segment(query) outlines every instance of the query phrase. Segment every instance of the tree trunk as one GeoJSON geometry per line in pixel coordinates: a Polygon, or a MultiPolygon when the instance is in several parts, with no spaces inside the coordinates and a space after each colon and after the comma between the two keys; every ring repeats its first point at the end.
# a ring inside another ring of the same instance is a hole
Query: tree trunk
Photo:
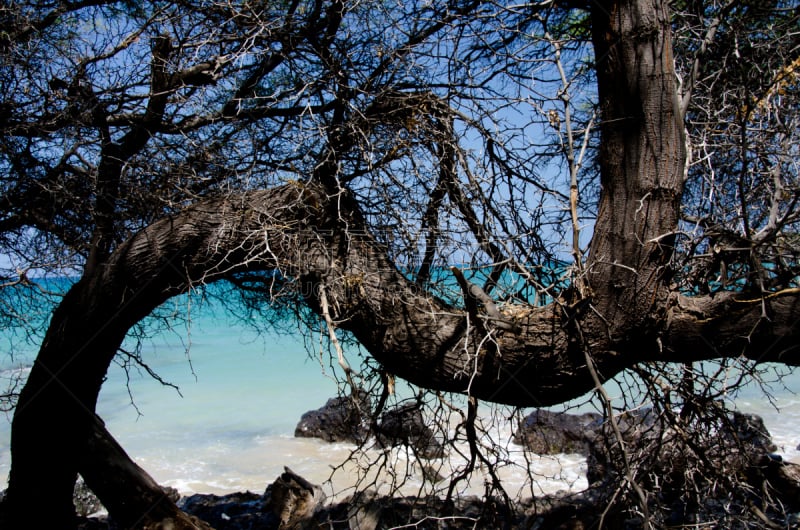
{"type": "Polygon", "coordinates": [[[87,296],[86,281],[81,281],[72,288],[53,315],[49,329],[18,402],[13,419],[11,442],[12,462],[7,499],[13,528],[23,528],[33,514],[45,528],[68,528],[74,514],[72,495],[78,470],[78,455],[84,454],[95,404],[106,369],[128,329],[107,322],[105,315],[114,314],[100,299],[87,296]],[[41,509],[44,502],[49,508],[41,509]]]}
{"type": "Polygon", "coordinates": [[[114,523],[121,528],[140,528],[153,529],[168,528],[176,530],[211,530],[210,526],[194,517],[188,515],[178,509],[169,493],[163,489],[141,468],[132,461],[127,454],[106,429],[101,420],[95,416],[90,426],[87,449],[79,465],[79,471],[86,484],[103,503],[108,512],[113,515],[114,523]]]}
{"type": "MultiPolygon", "coordinates": [[[[311,307],[320,311],[320,290],[324,288],[334,320],[351,331],[390,372],[427,388],[470,393],[481,399],[523,406],[556,404],[584,394],[593,384],[586,372],[584,359],[569,345],[569,317],[557,303],[547,307],[511,307],[501,315],[514,326],[494,327],[490,321],[477,325],[468,313],[426,294],[393,267],[383,247],[365,232],[357,210],[342,196],[333,201],[317,187],[291,184],[276,189],[204,203],[151,225],[119,249],[94,281],[85,280],[74,286],[54,315],[50,330],[18,404],[14,419],[9,504],[22,521],[40,505],[42,484],[47,484],[50,509],[41,515],[61,529],[71,514],[71,488],[79,468],[76,453],[96,458],[85,446],[94,418],[93,411],[102,378],[127,329],[168,297],[185,290],[191,282],[213,280],[236,271],[280,268],[286,276],[297,278],[311,307]],[[476,347],[487,331],[493,335],[498,349],[476,347]]],[[[594,351],[607,377],[637,362],[657,359],[685,361],[691,355],[708,359],[725,353],[714,345],[741,344],[741,333],[727,315],[735,308],[742,321],[759,322],[761,303],[729,297],[677,298],[662,329],[663,350],[642,350],[637,358],[618,355],[614,350],[594,351]],[[703,350],[670,349],[669,344],[698,340],[710,329],[716,330],[703,350]]],[[[743,353],[798,364],[797,350],[771,351],[765,344],[797,344],[797,293],[789,292],[773,298],[773,324],[759,327],[759,340],[743,353]]],[[[111,462],[91,462],[87,467],[113,466],[121,484],[139,484],[135,464],[120,465],[127,457],[120,450],[111,462]]],[[[99,499],[113,510],[141,494],[138,486],[130,489],[100,488],[99,499]]],[[[133,517],[125,507],[124,519],[133,517]]]]}
{"type": "Polygon", "coordinates": [[[167,299],[197,282],[210,282],[239,271],[280,270],[285,277],[296,279],[310,307],[320,313],[323,289],[333,321],[351,332],[389,372],[426,388],[469,393],[479,399],[522,406],[552,405],[580,396],[593,387],[583,352],[589,347],[599,372],[605,379],[643,360],[669,361],[735,355],[799,364],[797,311],[800,306],[796,291],[758,302],[737,299],[735,295],[689,299],[668,293],[666,268],[676,227],[684,160],[684,143],[677,109],[668,20],[664,0],[610,0],[592,4],[598,80],[602,109],[602,194],[589,260],[588,306],[554,303],[547,307],[516,306],[503,310],[501,321],[481,317],[426,294],[395,269],[384,248],[371,237],[355,203],[345,193],[332,197],[314,184],[290,184],[270,190],[201,202],[174,216],[158,221],[130,239],[68,293],[55,313],[15,412],[12,435],[12,466],[7,502],[17,523],[36,513],[44,527],[65,528],[72,515],[72,487],[82,464],[112,515],[131,522],[159,496],[121,449],[100,456],[87,451],[97,397],[105,372],[129,328],[167,299]],[[742,328],[726,316],[732,307],[760,341],[742,341],[742,328]],[[110,488],[95,471],[111,465],[120,481],[110,488]],[[41,510],[41,490],[47,491],[47,510],[41,510]],[[764,304],[769,305],[771,321],[761,318],[764,304]],[[704,341],[705,347],[685,350],[704,341]]]}
{"type": "MultiPolygon", "coordinates": [[[[104,265],[95,268],[71,288],[53,314],[48,330],[14,412],[11,443],[12,464],[7,495],[7,527],[23,528],[32,514],[40,518],[43,527],[68,528],[73,524],[72,492],[81,455],[86,454],[86,442],[91,431],[97,398],[108,367],[130,328],[170,297],[186,290],[193,281],[211,280],[248,262],[256,226],[246,227],[247,218],[235,201],[211,201],[188,209],[178,222],[170,217],[159,221],[121,246],[104,265]],[[43,491],[47,497],[48,510],[41,510],[43,491]]],[[[250,217],[259,227],[272,222],[249,211],[250,217]]],[[[115,499],[99,497],[106,506],[115,506],[115,499]]],[[[260,262],[269,266],[269,258],[261,256],[260,262]]],[[[277,210],[284,208],[278,198],[277,210]]]]}
{"type": "Polygon", "coordinates": [[[601,191],[596,224],[587,265],[594,307],[603,318],[612,341],[623,340],[632,333],[646,335],[662,326],[669,278],[668,268],[678,223],[686,156],[684,129],[682,125],[675,74],[667,3],[662,0],[608,0],[592,3],[592,21],[600,111],[601,149],[600,153],[601,191]]]}

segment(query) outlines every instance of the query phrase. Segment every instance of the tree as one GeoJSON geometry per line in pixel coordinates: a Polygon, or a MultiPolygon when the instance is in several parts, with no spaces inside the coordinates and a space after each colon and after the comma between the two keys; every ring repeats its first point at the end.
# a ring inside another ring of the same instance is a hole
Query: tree
{"type": "MultiPolygon", "coordinates": [[[[15,410],[12,437],[13,461],[6,504],[10,523],[35,510],[44,480],[53,496],[46,523],[63,528],[72,519],[71,489],[79,472],[125,526],[143,526],[182,515],[121,451],[92,452],[88,443],[109,438],[93,414],[103,378],[129,330],[171,297],[203,284],[227,280],[252,301],[272,299],[306,307],[332,331],[348,332],[378,362],[385,381],[397,376],[428,389],[469,394],[471,409],[481,400],[518,406],[547,406],[581,396],[626,369],[639,370],[644,381],[665,363],[681,363],[685,392],[696,362],[724,357],[797,366],[797,172],[791,150],[797,150],[797,7],[784,2],[676,2],[672,11],[664,0],[548,1],[521,6],[473,1],[351,3],[343,0],[143,5],[129,2],[15,3],[3,9],[2,57],[2,245],[14,270],[7,270],[4,290],[33,283],[33,271],[79,274],[54,311],[15,410]],[[462,291],[445,293],[440,270],[469,255],[483,280],[454,271],[462,291]],[[752,77],[743,65],[761,59],[764,71],[752,77]],[[115,466],[120,484],[104,484],[107,466],[115,466]]],[[[648,500],[630,469],[626,477],[646,515],[648,500]]]]}

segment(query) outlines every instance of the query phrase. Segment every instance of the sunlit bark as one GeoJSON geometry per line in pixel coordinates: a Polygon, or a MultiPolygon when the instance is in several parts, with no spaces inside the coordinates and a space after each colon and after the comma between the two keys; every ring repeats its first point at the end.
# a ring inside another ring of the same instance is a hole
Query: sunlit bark
{"type": "MultiPolygon", "coordinates": [[[[399,271],[385,248],[372,234],[354,194],[339,186],[337,155],[355,142],[341,128],[327,137],[333,146],[308,183],[293,183],[261,191],[200,200],[172,215],[156,221],[115,247],[108,242],[113,227],[104,222],[114,211],[98,211],[96,246],[83,278],[65,296],[53,318],[15,412],[12,435],[13,460],[7,500],[12,525],[19,525],[41,504],[41,484],[47,484],[49,508],[39,522],[44,526],[64,528],[72,517],[71,494],[76,475],[81,471],[109,509],[128,522],[161,498],[156,484],[147,481],[122,451],[99,452],[89,450],[93,437],[107,447],[117,447],[104,430],[96,429],[94,409],[106,371],[129,329],[169,298],[199,283],[208,283],[241,273],[278,272],[295,286],[310,308],[353,335],[387,372],[429,389],[467,393],[479,399],[520,406],[554,405],[582,395],[596,385],[586,358],[603,380],[643,361],[690,361],[730,356],[799,365],[797,312],[800,298],[794,289],[755,298],[729,294],[689,297],[671,290],[669,264],[678,223],[686,160],[685,140],[671,50],[670,23],[664,0],[612,0],[590,3],[599,97],[601,193],[591,250],[572,292],[544,307],[517,304],[495,307],[478,291],[463,283],[464,304],[452,304],[434,297],[399,271]],[[110,487],[102,483],[104,470],[121,478],[110,487]]],[[[436,210],[448,195],[477,237],[481,227],[464,194],[441,175],[424,222],[435,227],[436,210]]],[[[181,516],[173,505],[163,504],[164,512],[152,512],[153,522],[181,516]]],[[[115,203],[118,183],[107,181],[106,196],[115,203]]],[[[362,113],[366,119],[379,120],[378,111],[362,113]]],[[[338,18],[320,26],[335,31],[338,18]]],[[[486,255],[502,254],[489,247],[486,255]]]]}

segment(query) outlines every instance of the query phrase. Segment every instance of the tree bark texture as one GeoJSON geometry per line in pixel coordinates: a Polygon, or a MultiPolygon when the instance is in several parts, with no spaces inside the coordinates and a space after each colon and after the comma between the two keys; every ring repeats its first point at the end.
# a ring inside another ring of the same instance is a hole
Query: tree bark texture
{"type": "MultiPolygon", "coordinates": [[[[325,288],[333,319],[352,332],[389,371],[424,387],[469,393],[481,399],[523,406],[545,406],[583,395],[593,384],[580,351],[575,350],[568,334],[570,313],[558,302],[545,307],[511,307],[502,312],[507,321],[515,323],[514,330],[494,328],[490,322],[473,322],[468,312],[427,295],[392,266],[383,247],[364,231],[357,211],[342,198],[332,198],[312,185],[291,185],[201,205],[156,223],[136,236],[115,254],[101,278],[76,284],[53,317],[53,325],[23,393],[13,421],[13,462],[8,503],[31,514],[40,501],[41,483],[47,483],[54,499],[66,499],[59,514],[54,503],[49,513],[63,522],[76,472],[82,471],[74,455],[84,454],[94,418],[93,411],[103,375],[129,327],[169,297],[186,289],[192,282],[209,281],[238,270],[279,267],[284,274],[298,278],[312,308],[319,309],[318,291],[325,288]]],[[[664,348],[637,349],[641,344],[619,342],[597,356],[596,363],[606,378],[637,362],[711,358],[730,354],[797,364],[797,292],[764,301],[771,307],[772,320],[761,319],[762,303],[730,296],[686,298],[677,296],[668,310],[660,336],[664,348]],[[758,340],[744,341],[739,322],[752,322],[758,340]],[[618,353],[636,350],[637,356],[618,353]],[[736,310],[737,322],[729,317],[736,310]]],[[[594,344],[609,343],[604,333],[585,337],[594,344]]]]}
{"type": "Polygon", "coordinates": [[[132,461],[125,451],[108,432],[100,419],[96,415],[90,426],[90,433],[87,443],[87,448],[79,465],[80,472],[85,482],[96,495],[103,500],[104,506],[113,517],[116,525],[122,528],[144,528],[150,530],[162,529],[185,530],[211,530],[211,527],[202,521],[179,510],[170,494],[159,486],[152,477],[132,461]]]}
{"type": "MultiPolygon", "coordinates": [[[[274,226],[274,217],[262,218],[256,212],[242,209],[242,203],[227,199],[200,204],[188,209],[177,218],[164,218],[132,238],[118,249],[104,265],[95,267],[70,289],[53,315],[46,335],[15,410],[11,440],[12,464],[6,503],[11,521],[24,522],[30,513],[41,514],[43,526],[63,527],[74,513],[71,498],[81,455],[86,453],[86,443],[91,432],[97,398],[108,367],[130,328],[170,297],[187,290],[192,281],[211,281],[237,268],[247,266],[254,243],[263,234],[261,228],[254,234],[253,226],[274,226]],[[42,484],[47,484],[50,507],[48,511],[40,511],[42,484]]],[[[275,212],[288,208],[278,192],[271,192],[276,201],[275,212]]],[[[276,266],[265,253],[260,258],[261,265],[276,266]]],[[[263,243],[257,246],[261,254],[264,250],[263,243]]]]}
{"type": "MultiPolygon", "coordinates": [[[[582,301],[557,301],[545,307],[515,306],[501,308],[502,322],[431,296],[397,270],[383,247],[372,238],[356,204],[345,191],[333,196],[316,183],[291,183],[273,189],[199,202],[176,215],[160,220],[135,235],[71,289],[55,313],[15,412],[12,434],[12,464],[7,501],[13,521],[25,521],[29,513],[41,514],[43,527],[63,528],[72,515],[71,496],[76,474],[82,471],[104,504],[127,520],[152,507],[155,485],[108,488],[101,484],[102,471],[136,477],[135,464],[120,465],[127,457],[121,449],[111,457],[89,452],[87,443],[96,431],[94,408],[105,373],[129,329],[171,296],[185,291],[195,282],[210,282],[242,271],[275,270],[299,283],[310,307],[321,312],[320,294],[324,291],[333,322],[353,334],[390,373],[426,388],[468,393],[480,399],[520,406],[548,406],[583,395],[595,385],[586,365],[585,350],[590,349],[596,369],[605,380],[638,362],[684,361],[743,355],[756,360],[800,364],[797,315],[800,305],[797,291],[753,301],[731,294],[690,298],[669,292],[667,265],[677,221],[685,159],[683,131],[679,118],[668,20],[663,0],[609,0],[593,3],[593,21],[602,116],[602,189],[595,233],[587,263],[588,289],[582,301]],[[48,485],[48,511],[40,510],[42,484],[48,485]]],[[[131,484],[147,484],[138,477],[131,484]]]]}
{"type": "Polygon", "coordinates": [[[661,320],[666,285],[669,277],[667,268],[677,228],[686,157],[684,130],[682,126],[672,51],[669,17],[665,1],[657,0],[621,0],[593,2],[592,21],[600,111],[601,152],[599,156],[602,188],[596,224],[587,265],[594,306],[607,323],[612,338],[653,324],[654,309],[656,320],[661,320]]]}

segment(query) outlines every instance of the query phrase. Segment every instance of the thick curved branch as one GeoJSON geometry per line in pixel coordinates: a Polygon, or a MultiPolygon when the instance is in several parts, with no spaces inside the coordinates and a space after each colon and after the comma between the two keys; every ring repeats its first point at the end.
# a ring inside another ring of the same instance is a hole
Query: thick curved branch
{"type": "Polygon", "coordinates": [[[800,365],[800,318],[800,290],[795,288],[755,297],[738,293],[719,293],[713,296],[691,297],[674,294],[665,333],[667,347],[672,351],[664,353],[666,360],[680,362],[740,356],[759,362],[774,362],[794,366],[800,365]]]}
{"type": "Polygon", "coordinates": [[[180,292],[191,282],[210,281],[243,270],[277,269],[297,279],[310,306],[322,314],[319,285],[324,283],[331,317],[341,329],[349,330],[388,371],[424,387],[447,391],[465,392],[468,386],[476,397],[492,401],[527,406],[559,403],[581,395],[594,386],[582,355],[569,340],[569,320],[582,318],[585,340],[592,344],[598,371],[605,380],[638,362],[657,361],[681,362],[742,355],[754,359],[800,365],[797,336],[800,331],[795,315],[800,307],[800,294],[792,290],[763,299],[748,299],[735,294],[700,297],[673,296],[659,330],[614,340],[591,311],[573,312],[558,302],[545,307],[517,305],[498,308],[482,297],[481,306],[491,308],[485,326],[499,346],[500,355],[495,359],[476,348],[483,338],[466,328],[467,311],[431,296],[397,270],[383,247],[368,234],[355,207],[342,197],[330,197],[315,187],[292,184],[279,188],[197,206],[176,217],[165,219],[138,235],[130,243],[116,267],[134,271],[162,294],[180,292]],[[163,279],[153,282],[153,266],[162,271],[163,279]],[[479,374],[472,373],[477,360],[479,374]]]}
{"type": "MultiPolygon", "coordinates": [[[[744,299],[735,295],[697,298],[676,297],[659,333],[628,334],[614,340],[589,310],[573,310],[556,302],[547,307],[515,306],[497,308],[504,322],[514,323],[512,332],[487,319],[483,326],[467,326],[468,313],[426,293],[394,267],[384,247],[368,234],[361,216],[348,196],[327,196],[320,187],[295,183],[269,190],[202,202],[152,224],[117,249],[106,264],[74,286],[53,316],[51,326],[19,401],[12,431],[12,449],[15,455],[9,490],[15,499],[23,499],[41,486],[35,476],[15,471],[72,465],[79,470],[71,455],[82,454],[94,416],[92,412],[105,374],[128,329],[171,296],[186,291],[194,282],[209,282],[242,272],[280,270],[284,276],[295,279],[310,307],[322,315],[319,286],[324,284],[330,320],[352,333],[389,373],[430,389],[468,393],[475,398],[520,406],[545,406],[563,402],[588,392],[595,386],[580,345],[569,339],[574,319],[582,319],[583,343],[591,345],[595,370],[603,380],[642,361],[682,361],[739,355],[799,365],[797,315],[800,298],[796,292],[786,292],[762,301],[744,299]],[[70,429],[62,429],[63,418],[70,418],[70,429]],[[768,306],[769,319],[762,316],[762,306],[768,306]],[[59,438],[57,448],[48,442],[59,438]]],[[[57,487],[72,488],[67,481],[57,487]]]]}

